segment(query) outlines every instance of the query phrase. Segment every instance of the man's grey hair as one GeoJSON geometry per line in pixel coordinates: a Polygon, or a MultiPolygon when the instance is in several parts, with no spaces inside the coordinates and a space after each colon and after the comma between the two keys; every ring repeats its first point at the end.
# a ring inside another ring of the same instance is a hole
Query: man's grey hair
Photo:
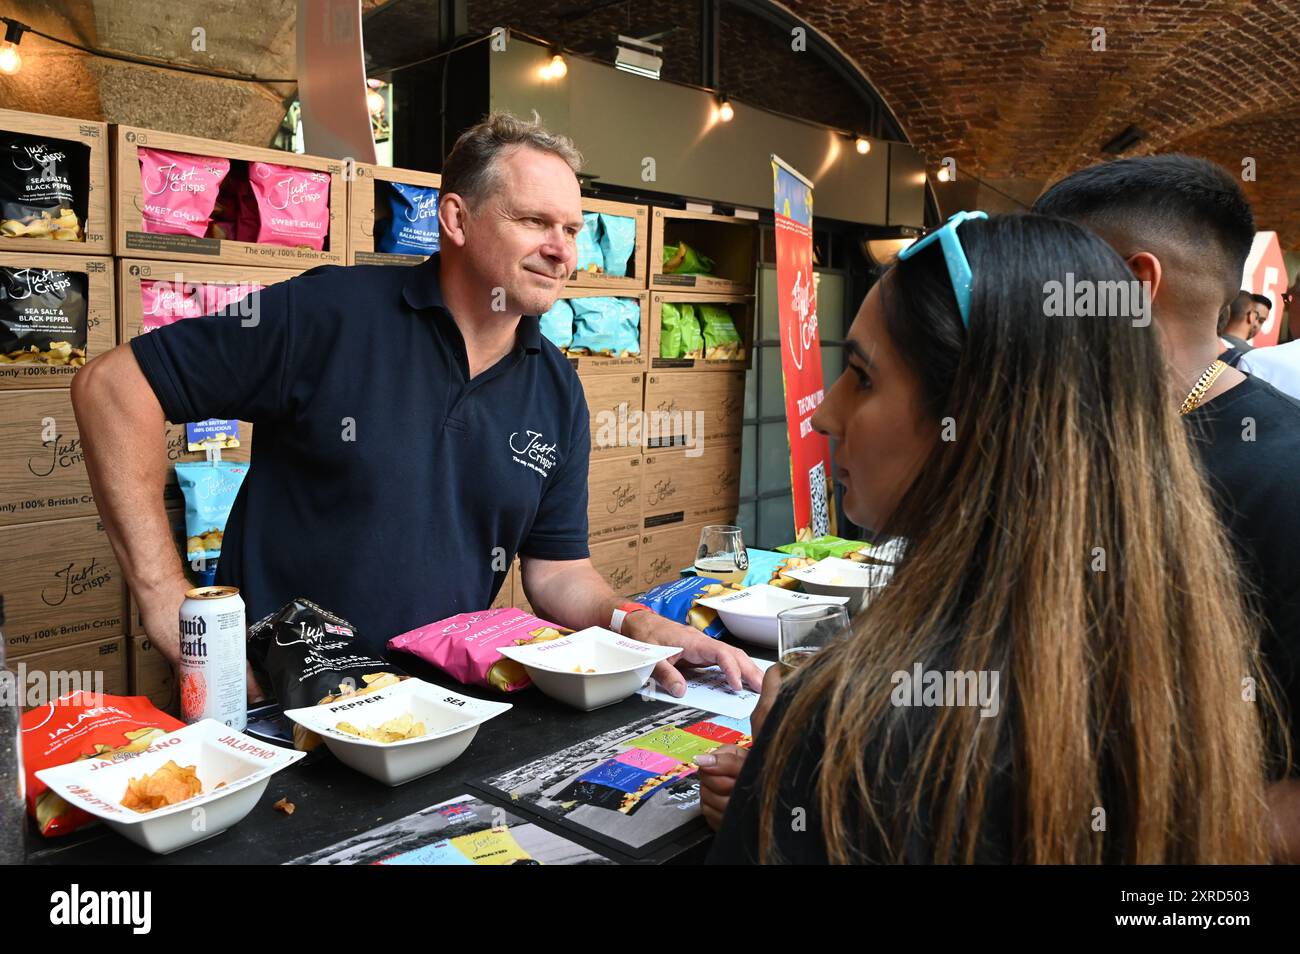
{"type": "Polygon", "coordinates": [[[542,125],[536,111],[532,120],[521,119],[507,112],[493,112],[482,121],[464,132],[458,139],[444,164],[441,185],[442,194],[453,193],[462,196],[471,207],[488,199],[498,189],[500,176],[497,163],[502,156],[520,147],[529,147],[556,155],[565,161],[576,174],[582,167],[582,157],[570,138],[551,133],[542,125]]]}

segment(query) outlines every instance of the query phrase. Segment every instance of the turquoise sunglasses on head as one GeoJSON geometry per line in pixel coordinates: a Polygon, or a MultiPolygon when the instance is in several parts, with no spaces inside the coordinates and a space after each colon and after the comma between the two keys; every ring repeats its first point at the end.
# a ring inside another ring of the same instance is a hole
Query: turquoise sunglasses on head
{"type": "Polygon", "coordinates": [[[900,251],[897,256],[898,260],[906,260],[936,240],[940,242],[948,272],[964,327],[969,328],[972,271],[957,234],[957,226],[968,220],[989,218],[984,211],[959,211],[950,217],[944,225],[926,235],[900,251]]]}

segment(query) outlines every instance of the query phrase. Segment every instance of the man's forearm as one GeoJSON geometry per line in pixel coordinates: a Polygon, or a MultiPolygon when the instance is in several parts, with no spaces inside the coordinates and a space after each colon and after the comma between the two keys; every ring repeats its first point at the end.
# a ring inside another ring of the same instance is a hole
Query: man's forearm
{"type": "Polygon", "coordinates": [[[570,629],[578,630],[593,626],[609,627],[613,610],[622,602],[588,560],[572,561],[547,561],[523,558],[521,564],[528,601],[540,617],[570,629]]]}
{"type": "Polygon", "coordinates": [[[167,468],[164,414],[127,345],[123,345],[89,362],[74,378],[72,399],[92,490],[101,518],[127,581],[134,592],[145,593],[161,589],[184,579],[184,571],[176,550],[162,500],[167,468]]]}

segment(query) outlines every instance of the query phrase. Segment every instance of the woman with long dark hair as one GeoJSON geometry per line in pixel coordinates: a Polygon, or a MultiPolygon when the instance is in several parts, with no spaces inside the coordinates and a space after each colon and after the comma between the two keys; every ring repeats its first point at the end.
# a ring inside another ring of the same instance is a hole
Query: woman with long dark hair
{"type": "Polygon", "coordinates": [[[1160,346],[1124,261],[1100,239],[1066,220],[1026,215],[958,221],[899,261],[868,294],[849,332],[846,367],[812,421],[834,441],[845,512],[856,524],[907,538],[905,555],[891,581],[854,620],[851,634],[787,678],[737,780],[710,861],[1247,863],[1267,861],[1264,735],[1268,696],[1256,657],[1257,623],[1247,615],[1226,542],[1164,376],[1160,346]]]}

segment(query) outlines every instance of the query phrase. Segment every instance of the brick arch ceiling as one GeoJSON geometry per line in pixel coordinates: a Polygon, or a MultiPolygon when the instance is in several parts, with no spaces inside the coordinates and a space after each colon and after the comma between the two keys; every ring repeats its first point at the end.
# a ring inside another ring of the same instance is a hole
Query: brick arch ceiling
{"type": "Polygon", "coordinates": [[[1099,147],[1131,123],[1147,133],[1126,156],[1178,150],[1203,155],[1240,174],[1244,158],[1254,158],[1256,182],[1243,181],[1261,228],[1277,230],[1285,248],[1300,249],[1300,65],[1293,38],[1300,34],[1300,0],[946,0],[786,0],[782,5],[835,43],[861,69],[893,109],[910,138],[932,164],[949,155],[963,168],[1020,196],[1033,197],[1041,187],[1078,168],[1108,158],[1099,147]],[[1093,49],[1096,29],[1104,30],[1105,51],[1093,49]]]}

